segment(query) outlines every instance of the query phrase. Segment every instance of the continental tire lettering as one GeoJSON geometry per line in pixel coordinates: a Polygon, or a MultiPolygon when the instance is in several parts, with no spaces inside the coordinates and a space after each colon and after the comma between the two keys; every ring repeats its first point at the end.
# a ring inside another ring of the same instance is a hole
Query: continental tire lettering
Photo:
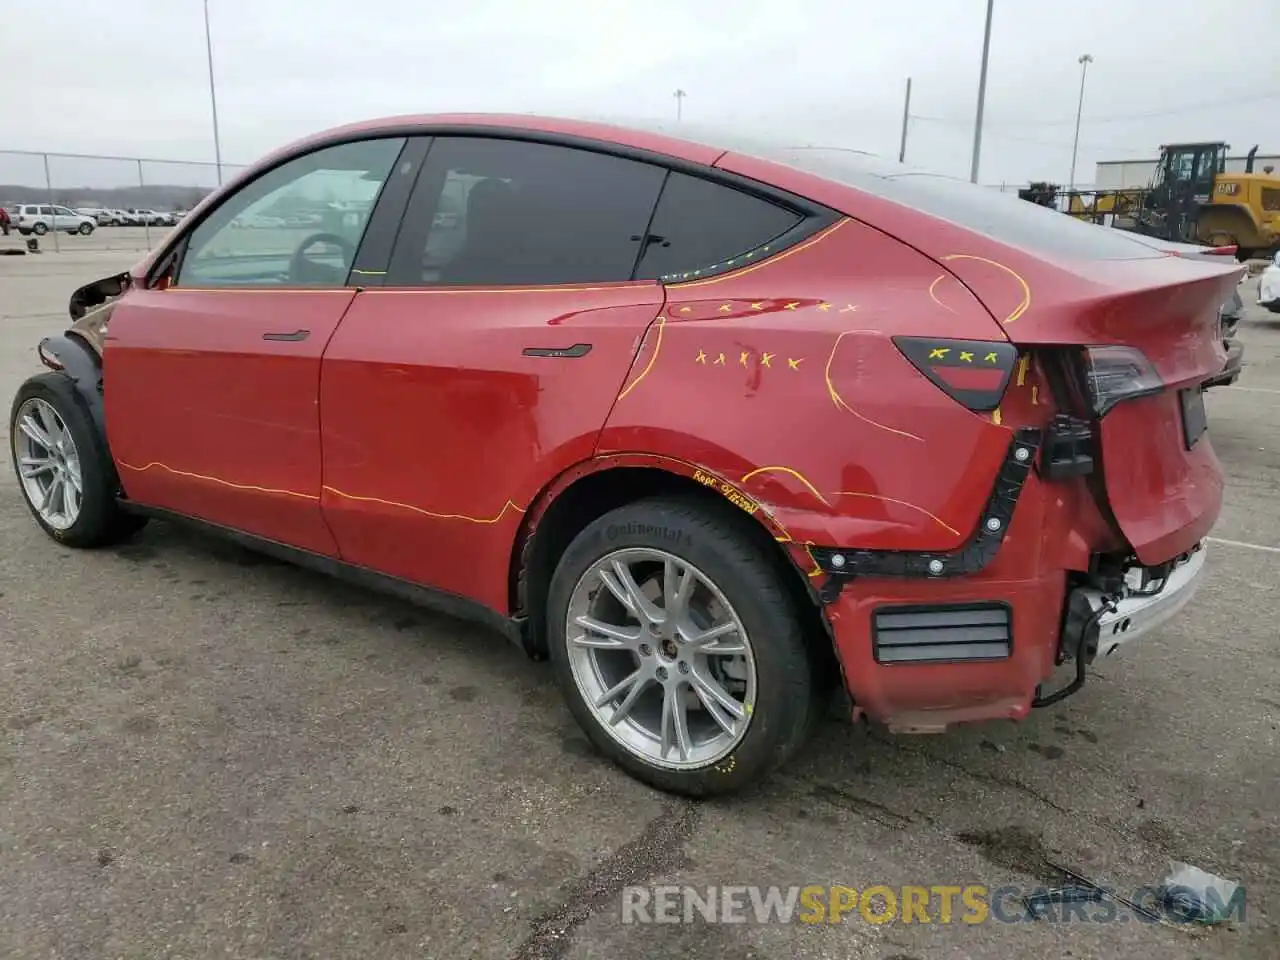
{"type": "Polygon", "coordinates": [[[615,540],[623,536],[640,536],[649,537],[667,543],[677,544],[690,542],[690,538],[682,531],[655,524],[642,523],[634,521],[624,524],[610,524],[605,531],[606,539],[615,540]]]}

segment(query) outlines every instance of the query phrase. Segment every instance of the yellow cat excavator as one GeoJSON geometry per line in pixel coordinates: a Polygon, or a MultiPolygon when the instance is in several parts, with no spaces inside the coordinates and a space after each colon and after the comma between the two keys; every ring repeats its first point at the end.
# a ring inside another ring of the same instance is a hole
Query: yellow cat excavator
{"type": "Polygon", "coordinates": [[[1248,152],[1245,172],[1226,172],[1227,143],[1210,142],[1163,145],[1154,175],[1148,187],[1104,191],[1066,191],[1061,194],[1068,215],[1172,241],[1222,246],[1237,245],[1239,259],[1273,255],[1280,247],[1280,178],[1271,171],[1253,172],[1257,146],[1248,152]]]}

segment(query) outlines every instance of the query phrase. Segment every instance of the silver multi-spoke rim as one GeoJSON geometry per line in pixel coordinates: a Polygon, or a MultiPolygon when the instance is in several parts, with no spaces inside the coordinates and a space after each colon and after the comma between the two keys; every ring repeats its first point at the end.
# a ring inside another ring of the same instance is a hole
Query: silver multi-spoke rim
{"type": "Polygon", "coordinates": [[[691,769],[716,763],[734,750],[744,737],[752,718],[757,688],[755,659],[747,633],[735,610],[715,583],[695,565],[663,550],[630,547],[609,553],[594,563],[580,578],[571,595],[566,625],[569,664],[580,694],[602,728],[624,747],[653,765],[674,769],[691,769]]]}
{"type": "Polygon", "coordinates": [[[13,454],[24,493],[42,520],[52,528],[59,530],[69,529],[76,521],[81,509],[83,486],[79,453],[66,425],[52,405],[42,399],[32,398],[23,403],[18,411],[13,432],[13,454]]]}

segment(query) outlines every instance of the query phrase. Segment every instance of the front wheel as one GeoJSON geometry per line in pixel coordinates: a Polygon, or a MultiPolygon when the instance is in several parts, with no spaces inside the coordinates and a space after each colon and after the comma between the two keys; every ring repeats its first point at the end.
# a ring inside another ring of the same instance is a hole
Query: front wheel
{"type": "Polygon", "coordinates": [[[726,794],[758,781],[787,760],[802,743],[819,712],[821,686],[797,611],[781,580],[782,573],[741,526],[742,518],[693,500],[654,499],[624,506],[592,522],[567,548],[553,576],[548,603],[548,635],[553,668],[572,713],[596,747],[638,779],[665,791],[691,796],[726,794]]]}
{"type": "Polygon", "coordinates": [[[72,547],[96,547],[120,541],[139,529],[145,520],[122,512],[117,502],[118,478],[103,443],[70,378],[59,372],[30,377],[20,388],[12,405],[10,425],[13,464],[24,499],[38,524],[51,538],[72,547]]]}

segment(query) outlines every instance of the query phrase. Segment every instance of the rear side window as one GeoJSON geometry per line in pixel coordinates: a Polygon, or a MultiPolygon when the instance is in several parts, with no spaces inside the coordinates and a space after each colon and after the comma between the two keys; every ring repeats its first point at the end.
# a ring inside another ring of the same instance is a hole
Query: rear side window
{"type": "Polygon", "coordinates": [[[636,274],[637,279],[683,280],[714,271],[765,246],[797,225],[802,218],[800,214],[737,189],[685,174],[672,172],[665,185],[649,231],[648,243],[636,274]]]}
{"type": "Polygon", "coordinates": [[[513,140],[477,137],[442,137],[434,140],[406,211],[384,286],[461,285],[533,285],[630,281],[642,241],[667,172],[662,167],[581,149],[513,140]]]}

